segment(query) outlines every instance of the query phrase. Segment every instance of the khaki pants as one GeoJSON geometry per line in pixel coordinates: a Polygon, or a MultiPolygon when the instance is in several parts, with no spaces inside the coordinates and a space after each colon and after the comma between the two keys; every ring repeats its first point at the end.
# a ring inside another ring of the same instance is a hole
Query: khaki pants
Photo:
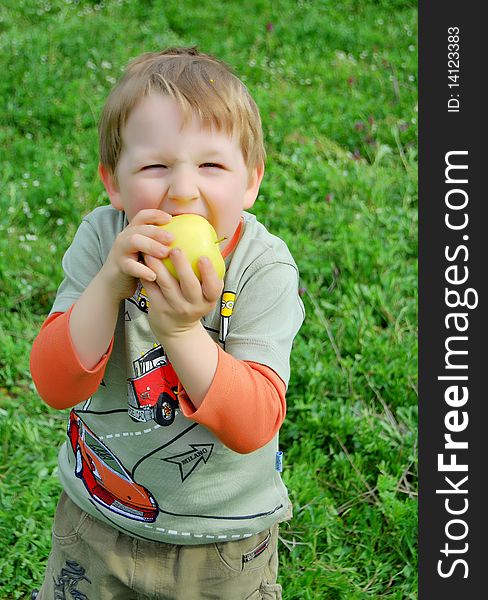
{"type": "Polygon", "coordinates": [[[62,492],[56,512],[53,526],[52,547],[44,582],[36,600],[150,600],[236,600],[281,599],[281,586],[276,583],[278,558],[277,553],[278,525],[244,540],[194,546],[174,545],[141,540],[124,534],[85,513],[62,492]]]}

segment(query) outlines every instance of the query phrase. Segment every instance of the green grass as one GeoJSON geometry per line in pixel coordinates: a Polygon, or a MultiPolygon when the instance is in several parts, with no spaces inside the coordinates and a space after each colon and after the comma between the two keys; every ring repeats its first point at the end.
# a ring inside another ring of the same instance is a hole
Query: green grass
{"type": "Polygon", "coordinates": [[[230,62],[243,77],[261,108],[269,158],[260,196],[253,210],[269,229],[286,240],[299,265],[307,319],[294,345],[287,417],[280,436],[285,458],[284,477],[294,505],[294,519],[282,527],[280,580],[287,600],[416,599],[417,542],[416,345],[417,212],[416,3],[398,0],[292,1],[145,1],[5,0],[0,9],[0,94],[4,107],[0,139],[1,186],[0,203],[0,450],[0,598],[23,598],[41,580],[50,545],[50,525],[59,489],[56,473],[57,449],[64,438],[66,413],[52,411],[37,397],[29,375],[29,348],[51,305],[61,276],[60,260],[83,214],[108,201],[97,178],[96,121],[106,94],[128,60],[141,52],[176,44],[195,45],[230,62]]]}

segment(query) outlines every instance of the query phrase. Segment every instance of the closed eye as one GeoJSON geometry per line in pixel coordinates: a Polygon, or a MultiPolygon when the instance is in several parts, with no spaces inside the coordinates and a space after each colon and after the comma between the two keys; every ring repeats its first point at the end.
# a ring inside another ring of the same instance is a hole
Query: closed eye
{"type": "Polygon", "coordinates": [[[224,168],[222,164],[207,162],[209,163],[204,163],[200,165],[201,167],[214,168],[224,168]]]}
{"type": "Polygon", "coordinates": [[[166,165],[160,164],[154,164],[152,165],[148,165],[143,167],[142,170],[145,170],[159,168],[166,168],[166,165]]]}

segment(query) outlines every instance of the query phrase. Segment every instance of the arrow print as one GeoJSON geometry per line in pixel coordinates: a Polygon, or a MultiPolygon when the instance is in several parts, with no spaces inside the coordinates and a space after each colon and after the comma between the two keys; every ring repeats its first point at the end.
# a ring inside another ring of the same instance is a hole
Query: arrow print
{"type": "Polygon", "coordinates": [[[213,450],[214,444],[189,444],[191,450],[184,453],[180,454],[161,460],[178,465],[180,472],[182,482],[186,480],[200,463],[202,461],[206,464],[210,457],[213,450]]]}

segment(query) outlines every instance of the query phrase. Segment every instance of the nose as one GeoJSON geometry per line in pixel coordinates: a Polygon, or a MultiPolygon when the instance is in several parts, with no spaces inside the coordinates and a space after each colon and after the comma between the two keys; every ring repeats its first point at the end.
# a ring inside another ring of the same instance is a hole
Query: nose
{"type": "Polygon", "coordinates": [[[199,198],[199,193],[195,178],[189,169],[183,167],[179,167],[174,169],[170,179],[168,191],[168,198],[173,201],[181,203],[190,202],[199,198]]]}

